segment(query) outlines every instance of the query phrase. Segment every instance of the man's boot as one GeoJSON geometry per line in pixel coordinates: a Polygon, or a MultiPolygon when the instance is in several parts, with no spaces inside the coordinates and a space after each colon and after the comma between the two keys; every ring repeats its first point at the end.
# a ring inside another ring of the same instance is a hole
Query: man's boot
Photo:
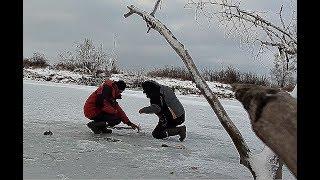
{"type": "Polygon", "coordinates": [[[112,132],[112,130],[107,128],[106,125],[105,127],[101,127],[101,133],[106,134],[111,134],[112,132]]]}
{"type": "Polygon", "coordinates": [[[92,121],[88,123],[87,122],[87,126],[95,133],[93,134],[100,134],[101,133],[101,129],[96,125],[96,122],[92,121]]]}
{"type": "Polygon", "coordinates": [[[101,133],[106,134],[111,134],[112,132],[112,130],[107,128],[107,126],[108,126],[106,122],[96,122],[96,125],[101,132],[101,133]]]}
{"type": "Polygon", "coordinates": [[[88,123],[87,126],[96,134],[98,134],[103,133],[108,134],[112,133],[112,130],[111,129],[107,129],[107,127],[106,122],[96,122],[92,121],[88,123]]]}
{"type": "Polygon", "coordinates": [[[179,135],[180,137],[179,139],[181,142],[185,139],[186,135],[186,126],[179,126],[181,127],[169,128],[167,130],[168,136],[172,136],[179,135]]]}

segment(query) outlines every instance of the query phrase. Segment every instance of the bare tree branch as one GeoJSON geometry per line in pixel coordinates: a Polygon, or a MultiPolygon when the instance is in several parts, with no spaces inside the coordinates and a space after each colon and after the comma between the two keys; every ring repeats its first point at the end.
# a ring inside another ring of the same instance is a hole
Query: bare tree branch
{"type": "MultiPolygon", "coordinates": [[[[250,39],[254,40],[256,39],[260,39],[259,43],[260,42],[265,40],[253,37],[252,31],[249,31],[252,27],[261,28],[262,32],[266,33],[267,37],[269,38],[272,43],[283,44],[284,52],[290,55],[293,53],[297,53],[297,36],[295,32],[295,25],[291,26],[292,20],[287,27],[285,24],[282,15],[283,11],[283,7],[282,5],[279,14],[282,27],[278,26],[259,15],[257,12],[251,11],[251,12],[240,8],[240,4],[236,4],[231,1],[227,0],[193,0],[186,3],[185,7],[189,6],[194,8],[200,11],[208,18],[212,18],[217,17],[220,23],[228,23],[234,31],[238,32],[241,37],[245,39],[244,42],[248,43],[250,39]],[[209,13],[208,8],[211,5],[212,9],[209,13]],[[203,7],[207,7],[206,9],[203,7]]],[[[268,46],[267,44],[264,44],[264,48],[268,46]]],[[[226,30],[229,25],[226,24],[226,30]]]]}
{"type": "MultiPolygon", "coordinates": [[[[155,13],[158,8],[161,1],[162,0],[158,0],[156,1],[153,11],[149,14],[154,17],[155,13]]],[[[152,27],[151,28],[150,24],[147,23],[147,27],[148,27],[147,33],[149,33],[149,31],[150,31],[152,27]]]]}
{"type": "Polygon", "coordinates": [[[162,0],[157,0],[153,10],[150,14],[150,15],[154,17],[154,15],[159,6],[159,5],[161,1],[162,0]]]}
{"type": "Polygon", "coordinates": [[[284,29],[286,29],[284,21],[282,16],[283,6],[283,4],[280,9],[279,15],[281,23],[284,29]]]}
{"type": "Polygon", "coordinates": [[[296,50],[297,49],[290,49],[289,47],[285,47],[285,45],[281,43],[277,43],[265,41],[257,40],[259,41],[263,44],[267,46],[273,46],[277,47],[281,49],[283,49],[283,52],[284,50],[286,54],[288,54],[293,55],[297,53],[296,50]]]}

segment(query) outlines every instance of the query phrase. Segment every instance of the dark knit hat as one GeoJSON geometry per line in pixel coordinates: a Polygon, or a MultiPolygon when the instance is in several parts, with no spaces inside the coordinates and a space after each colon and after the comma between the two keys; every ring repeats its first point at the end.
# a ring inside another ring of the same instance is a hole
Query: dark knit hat
{"type": "Polygon", "coordinates": [[[142,83],[143,93],[150,94],[148,95],[155,94],[159,94],[160,92],[160,87],[156,82],[151,80],[148,80],[142,83]]]}
{"type": "Polygon", "coordinates": [[[125,90],[126,86],[126,83],[122,80],[117,81],[115,82],[119,90],[123,90],[121,91],[125,90]]]}

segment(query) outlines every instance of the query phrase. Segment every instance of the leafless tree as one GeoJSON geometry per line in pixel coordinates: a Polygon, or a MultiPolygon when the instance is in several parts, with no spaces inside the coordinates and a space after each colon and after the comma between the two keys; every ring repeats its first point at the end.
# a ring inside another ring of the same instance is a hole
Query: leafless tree
{"type": "Polygon", "coordinates": [[[264,12],[244,10],[241,5],[241,0],[188,0],[185,5],[185,8],[190,8],[194,9],[196,18],[201,14],[210,21],[215,19],[219,21],[218,26],[223,26],[227,33],[227,35],[235,34],[239,36],[242,44],[248,45],[253,52],[258,45],[260,47],[256,56],[258,56],[267,49],[274,52],[276,58],[274,59],[275,65],[271,73],[272,77],[280,78],[285,81],[284,84],[291,83],[289,77],[296,68],[291,67],[296,66],[297,59],[297,26],[296,15],[297,15],[295,7],[296,1],[292,0],[290,5],[294,7],[287,8],[286,14],[290,13],[289,18],[285,19],[284,16],[284,7],[282,4],[279,8],[278,17],[278,21],[272,20],[268,20],[265,16],[269,13],[264,12]],[[281,69],[280,70],[278,64],[280,56],[286,63],[286,68],[281,69]]]}
{"type": "MultiPolygon", "coordinates": [[[[296,12],[294,8],[291,9],[292,13],[291,18],[287,24],[283,17],[283,4],[279,9],[279,23],[271,21],[265,18],[266,13],[264,12],[252,11],[246,10],[241,7],[241,1],[229,0],[188,0],[185,5],[186,8],[194,8],[197,14],[203,14],[208,20],[212,20],[215,18],[219,21],[218,25],[226,27],[224,29],[231,34],[238,34],[242,42],[255,45],[256,42],[260,43],[261,47],[264,48],[276,47],[280,51],[286,55],[289,59],[294,57],[297,53],[297,35],[296,16],[296,12]]],[[[291,3],[294,5],[294,2],[291,3]]]]}
{"type": "Polygon", "coordinates": [[[271,77],[278,87],[283,88],[289,88],[295,85],[295,79],[296,67],[296,63],[293,61],[289,62],[288,63],[283,55],[284,54],[276,54],[273,62],[274,64],[273,68],[271,70],[271,77]]]}
{"type": "MultiPolygon", "coordinates": [[[[162,23],[154,17],[157,5],[162,0],[157,0],[154,10],[150,14],[132,5],[128,6],[129,12],[123,16],[127,18],[133,14],[136,14],[142,17],[146,21],[149,33],[149,27],[157,31],[161,34],[180,57],[185,64],[191,75],[195,84],[207,100],[210,105],[221,123],[231,138],[240,156],[240,163],[249,169],[255,179],[260,177],[261,171],[265,171],[265,169],[260,169],[254,160],[255,155],[252,154],[249,148],[237,127],[233,123],[226,112],[215,94],[211,90],[207,84],[204,79],[200,74],[190,55],[187,50],[182,43],[180,43],[170,30],[162,23]]],[[[270,169],[270,171],[274,172],[271,178],[282,178],[281,169],[281,164],[278,157],[270,150],[268,153],[269,156],[266,160],[265,158],[263,163],[267,166],[272,167],[270,159],[274,159],[273,165],[277,163],[276,168],[270,169]]],[[[265,150],[269,149],[266,146],[265,150]]]]}
{"type": "Polygon", "coordinates": [[[83,43],[77,43],[76,46],[77,47],[75,56],[77,63],[81,64],[82,66],[88,70],[93,74],[99,69],[101,69],[103,65],[107,60],[107,54],[103,51],[102,46],[101,44],[100,47],[96,48],[93,43],[92,40],[88,39],[85,39],[83,43]]]}
{"type": "Polygon", "coordinates": [[[75,43],[75,50],[74,52],[70,51],[64,51],[59,53],[59,55],[60,61],[65,63],[74,65],[75,67],[80,68],[86,69],[86,71],[90,74],[95,75],[99,71],[104,71],[108,65],[109,60],[109,56],[108,54],[103,48],[102,44],[100,44],[97,48],[93,43],[93,41],[87,38],[86,38],[83,43],[75,43]]]}

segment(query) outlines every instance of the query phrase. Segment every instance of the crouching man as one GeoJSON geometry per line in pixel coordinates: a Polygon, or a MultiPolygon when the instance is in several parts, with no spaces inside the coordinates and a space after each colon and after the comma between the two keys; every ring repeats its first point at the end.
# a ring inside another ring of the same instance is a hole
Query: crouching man
{"type": "Polygon", "coordinates": [[[186,138],[186,126],[182,126],[178,127],[177,126],[182,124],[185,120],[185,113],[184,108],[176,96],[174,92],[170,87],[158,84],[157,82],[149,80],[142,83],[143,92],[150,100],[150,106],[140,109],[139,112],[140,114],[144,113],[146,114],[150,114],[154,113],[159,117],[159,121],[157,125],[152,133],[153,137],[157,139],[162,139],[171,136],[179,135],[180,136],[179,140],[182,141],[186,138]]]}
{"type": "Polygon", "coordinates": [[[96,134],[105,133],[112,133],[112,130],[107,128],[107,126],[112,127],[122,122],[130,126],[134,129],[138,129],[138,133],[140,129],[136,124],[131,122],[116,100],[121,98],[121,93],[125,90],[126,86],[125,82],[121,80],[117,81],[107,80],[102,84],[89,96],[84,105],[84,114],[88,119],[93,120],[86,125],[96,134]]]}

